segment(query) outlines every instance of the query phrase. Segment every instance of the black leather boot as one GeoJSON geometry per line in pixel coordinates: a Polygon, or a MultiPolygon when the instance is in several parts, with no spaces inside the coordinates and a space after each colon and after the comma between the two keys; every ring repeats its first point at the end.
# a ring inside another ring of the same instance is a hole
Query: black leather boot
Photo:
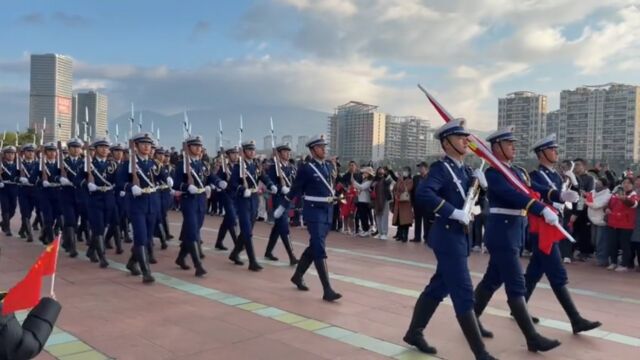
{"type": "Polygon", "coordinates": [[[331,287],[329,279],[329,274],[326,259],[315,259],[314,264],[323,287],[323,300],[330,302],[340,299],[342,295],[334,291],[331,287]]]}
{"type": "Polygon", "coordinates": [[[167,216],[166,213],[162,220],[162,225],[164,229],[166,236],[167,241],[169,241],[173,239],[175,237],[170,233],[170,229],[168,223],[167,216]]]}
{"type": "Polygon", "coordinates": [[[95,247],[98,258],[99,258],[100,268],[105,268],[109,266],[109,264],[106,258],[104,240],[104,236],[102,235],[96,235],[98,236],[94,237],[94,241],[96,242],[95,247]]]}
{"type": "Polygon", "coordinates": [[[291,279],[291,282],[296,285],[297,289],[303,291],[308,291],[309,289],[305,283],[303,277],[312,262],[312,258],[311,257],[309,248],[307,248],[301,256],[300,260],[297,265],[295,272],[291,279]]]}
{"type": "Polygon", "coordinates": [[[24,220],[27,222],[25,223],[26,229],[26,236],[27,242],[33,242],[33,230],[31,226],[31,221],[30,223],[29,219],[24,220]]]}
{"type": "Polygon", "coordinates": [[[581,332],[592,330],[601,326],[602,324],[597,321],[590,321],[582,317],[579,313],[575,305],[572,300],[571,296],[566,286],[558,288],[553,288],[553,291],[556,297],[565,311],[570,320],[574,334],[577,334],[581,332]]]}
{"type": "Polygon", "coordinates": [[[429,354],[437,354],[437,349],[429,345],[425,339],[423,332],[437,308],[440,302],[428,296],[423,291],[416,302],[413,312],[412,318],[408,329],[403,339],[406,343],[415,347],[421,352],[429,354]]]}
{"type": "Polygon", "coordinates": [[[197,277],[201,277],[203,276],[208,272],[203,268],[200,256],[198,247],[196,242],[190,242],[192,243],[188,243],[188,249],[191,256],[194,267],[196,271],[195,272],[195,276],[197,277]]]}
{"type": "Polygon", "coordinates": [[[129,273],[133,276],[139,276],[142,274],[141,273],[138,267],[138,262],[135,252],[136,254],[135,249],[132,249],[132,253],[127,263],[126,268],[131,272],[129,273]]]}
{"type": "Polygon", "coordinates": [[[86,254],[86,255],[90,260],[93,263],[98,263],[99,261],[98,257],[96,255],[97,240],[96,239],[92,237],[93,238],[87,238],[87,242],[88,248],[86,254]]]}
{"type": "Polygon", "coordinates": [[[75,229],[72,227],[65,227],[65,232],[68,239],[68,252],[70,257],[73,258],[77,257],[78,253],[76,247],[75,229]]]}
{"type": "Polygon", "coordinates": [[[263,268],[258,262],[256,258],[254,250],[252,241],[246,239],[248,238],[244,237],[244,245],[245,249],[249,262],[248,270],[252,271],[257,272],[262,270],[263,268]]]}
{"type": "Polygon", "coordinates": [[[189,251],[186,246],[185,242],[181,242],[178,256],[175,261],[175,264],[179,266],[182,270],[189,270],[191,269],[186,262],[186,257],[189,253],[189,251]]]}
{"type": "Polygon", "coordinates": [[[154,249],[155,245],[153,243],[153,238],[152,241],[147,247],[148,259],[148,263],[151,264],[157,264],[157,260],[154,255],[154,249]]]}
{"type": "Polygon", "coordinates": [[[539,334],[535,329],[534,325],[528,312],[524,297],[516,297],[518,298],[509,299],[508,303],[514,318],[525,337],[526,338],[528,350],[532,352],[543,352],[548,351],[560,345],[559,341],[546,338],[539,334]]]}
{"type": "Polygon", "coordinates": [[[25,239],[26,237],[26,222],[29,222],[23,216],[21,219],[21,226],[18,234],[21,239],[25,239]]]}
{"type": "Polygon", "coordinates": [[[149,264],[145,246],[135,246],[136,255],[143,277],[143,283],[148,284],[152,283],[156,280],[151,274],[151,270],[149,264]]]}
{"type": "Polygon", "coordinates": [[[224,251],[224,250],[228,250],[223,244],[224,239],[227,231],[225,230],[226,225],[222,225],[219,229],[216,240],[215,249],[216,249],[224,251]]]}
{"type": "Polygon", "coordinates": [[[107,232],[106,233],[103,237],[104,241],[105,249],[113,249],[112,240],[111,242],[113,235],[113,230],[114,232],[113,226],[109,225],[107,228],[107,232]]]}
{"type": "Polygon", "coordinates": [[[493,334],[490,330],[485,329],[479,319],[491,298],[493,294],[480,285],[478,285],[474,292],[474,310],[482,337],[487,338],[493,338],[493,334]]]}
{"type": "Polygon", "coordinates": [[[276,225],[272,226],[268,241],[267,247],[266,248],[264,257],[269,260],[274,261],[278,261],[279,259],[272,254],[272,252],[276,244],[279,235],[276,229],[276,225]]]}
{"type": "Polygon", "coordinates": [[[6,236],[12,236],[12,234],[10,226],[10,218],[7,217],[5,218],[3,213],[3,232],[4,232],[6,236]]]}
{"type": "Polygon", "coordinates": [[[460,326],[473,354],[474,354],[476,360],[498,360],[490,354],[486,351],[485,345],[482,339],[480,331],[474,311],[470,311],[457,317],[460,326]]]}
{"type": "Polygon", "coordinates": [[[124,242],[127,243],[131,243],[133,242],[130,235],[129,228],[129,224],[125,217],[124,217],[121,222],[122,222],[121,229],[123,233],[124,242]]]}
{"type": "Polygon", "coordinates": [[[32,229],[37,231],[38,230],[40,229],[39,225],[42,224],[41,216],[36,211],[36,215],[32,224],[32,229]]]}
{"type": "Polygon", "coordinates": [[[157,228],[157,233],[161,243],[161,250],[166,250],[168,246],[167,243],[167,239],[166,234],[164,230],[164,228],[161,223],[158,223],[157,228]]]}
{"type": "Polygon", "coordinates": [[[113,236],[116,248],[116,254],[122,254],[124,251],[122,245],[122,241],[121,232],[118,225],[114,225],[114,230],[113,236]]]}
{"type": "Polygon", "coordinates": [[[289,258],[289,262],[290,266],[294,266],[299,263],[297,258],[296,258],[292,248],[289,235],[288,234],[282,236],[282,240],[287,253],[289,258]]]}
{"type": "Polygon", "coordinates": [[[202,244],[203,244],[201,240],[197,240],[196,243],[197,248],[200,259],[204,259],[206,256],[202,248],[202,244]]]}
{"type": "Polygon", "coordinates": [[[242,266],[244,264],[240,259],[239,255],[241,251],[242,251],[244,247],[242,234],[241,234],[234,239],[234,246],[228,258],[236,265],[242,266]]]}

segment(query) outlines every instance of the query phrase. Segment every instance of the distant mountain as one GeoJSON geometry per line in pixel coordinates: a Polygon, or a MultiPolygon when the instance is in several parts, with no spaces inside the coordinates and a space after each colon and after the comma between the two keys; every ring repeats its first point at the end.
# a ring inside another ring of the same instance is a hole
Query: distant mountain
{"type": "MultiPolygon", "coordinates": [[[[187,110],[187,115],[192,127],[192,133],[203,136],[206,147],[213,149],[218,146],[219,130],[219,119],[222,119],[224,142],[227,147],[238,143],[240,117],[242,113],[244,125],[243,140],[255,139],[258,149],[263,148],[263,137],[270,134],[269,116],[273,117],[276,136],[278,143],[284,135],[293,135],[294,147],[298,136],[309,136],[319,133],[327,133],[329,113],[300,108],[282,107],[248,107],[240,113],[237,109],[201,110],[187,110]]],[[[160,128],[160,141],[165,146],[179,146],[183,137],[183,113],[172,114],[168,115],[142,109],[143,121],[142,130],[150,132],[152,121],[154,126],[154,137],[156,133],[156,129],[160,128]]],[[[129,132],[129,112],[110,120],[109,131],[113,140],[115,133],[116,123],[119,129],[119,141],[125,141],[129,132]]],[[[138,132],[139,111],[135,112],[134,133],[138,132]]]]}

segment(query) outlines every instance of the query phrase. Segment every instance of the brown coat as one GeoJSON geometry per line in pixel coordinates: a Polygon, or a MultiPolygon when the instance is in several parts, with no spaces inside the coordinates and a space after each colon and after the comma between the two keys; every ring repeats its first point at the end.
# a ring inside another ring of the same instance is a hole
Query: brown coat
{"type": "Polygon", "coordinates": [[[414,219],[413,210],[410,201],[400,201],[400,197],[402,193],[406,191],[410,194],[413,188],[413,182],[411,178],[400,180],[395,184],[393,192],[394,198],[393,224],[396,226],[407,225],[411,225],[414,219]]]}

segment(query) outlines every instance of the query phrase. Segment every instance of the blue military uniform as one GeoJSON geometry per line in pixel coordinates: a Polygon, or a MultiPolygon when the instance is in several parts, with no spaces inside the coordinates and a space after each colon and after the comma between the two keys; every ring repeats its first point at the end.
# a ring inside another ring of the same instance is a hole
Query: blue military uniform
{"type": "MultiPolygon", "coordinates": [[[[531,232],[532,254],[525,273],[526,299],[528,301],[543,274],[546,276],[556,297],[562,306],[570,320],[575,334],[602,326],[600,322],[583,319],[573,302],[569,292],[566,286],[568,282],[567,273],[563,265],[558,243],[553,243],[550,254],[541,251],[538,245],[538,235],[531,232]]],[[[563,180],[561,175],[554,169],[540,163],[539,168],[530,173],[532,182],[549,185],[548,194],[541,194],[545,203],[557,209],[561,215],[564,207],[563,192],[563,180]]],[[[554,133],[534,144],[533,150],[540,159],[547,156],[546,150],[555,150],[558,146],[554,133]]],[[[579,195],[571,190],[566,193],[574,193],[574,198],[579,195]]]]}
{"type": "MultiPolygon", "coordinates": [[[[168,183],[161,187],[161,230],[164,231],[164,235],[167,241],[171,240],[173,237],[171,234],[169,225],[168,224],[168,212],[172,206],[173,200],[174,192],[171,185],[170,187],[168,183]]],[[[172,174],[173,172],[172,165],[165,160],[165,163],[161,165],[162,172],[166,174],[168,182],[168,178],[173,178],[172,174]]],[[[170,155],[170,151],[167,148],[164,152],[165,159],[168,159],[170,155]]]]}
{"type": "MultiPolygon", "coordinates": [[[[91,205],[89,208],[89,223],[91,230],[92,237],[90,247],[91,254],[96,253],[100,263],[100,267],[104,268],[109,265],[106,259],[104,238],[106,229],[108,225],[112,220],[116,209],[114,190],[117,182],[117,166],[114,161],[98,157],[96,151],[96,155],[84,170],[84,183],[89,193],[89,201],[91,205]]],[[[107,138],[99,138],[91,145],[97,149],[100,147],[110,147],[111,144],[107,138]]]]}
{"type": "MultiPolygon", "coordinates": [[[[33,242],[33,231],[31,221],[31,217],[34,211],[38,202],[38,192],[36,186],[40,177],[39,164],[35,159],[31,160],[22,159],[20,164],[21,169],[20,172],[21,176],[19,180],[20,182],[18,197],[19,206],[22,219],[22,225],[24,232],[20,235],[28,240],[26,242],[33,242]]],[[[23,152],[34,152],[36,147],[32,144],[27,144],[22,147],[23,152]]]]}
{"type": "MultiPolygon", "coordinates": [[[[76,238],[79,218],[87,209],[87,193],[83,190],[81,185],[84,180],[83,171],[84,161],[82,157],[76,157],[68,156],[63,159],[64,172],[60,171],[62,176],[66,173],[65,181],[61,179],[62,184],[60,192],[64,200],[61,202],[63,219],[63,248],[68,252],[71,257],[77,257],[76,244],[76,238]]],[[[66,143],[69,148],[73,147],[80,148],[84,145],[80,139],[71,139],[66,143]]]]}
{"type": "MultiPolygon", "coordinates": [[[[240,170],[241,163],[235,164],[232,169],[229,184],[230,191],[234,191],[234,202],[240,227],[240,235],[229,257],[235,264],[240,265],[244,264],[239,259],[240,252],[245,248],[249,261],[249,269],[253,271],[259,271],[263,268],[257,262],[254,250],[252,238],[253,226],[257,217],[258,207],[258,201],[257,194],[258,182],[261,181],[274,193],[275,187],[267,176],[259,172],[257,165],[252,159],[248,160],[241,158],[240,162],[244,162],[245,172],[244,178],[241,177],[240,170]]],[[[255,143],[252,141],[242,144],[242,151],[255,150],[255,143]]]]}
{"type": "Polygon", "coordinates": [[[41,174],[39,186],[40,192],[40,210],[42,214],[43,224],[43,242],[46,244],[52,243],[54,236],[54,222],[60,218],[61,214],[61,185],[60,180],[61,174],[56,155],[51,161],[46,158],[46,153],[51,152],[56,152],[58,147],[53,143],[48,143],[44,145],[44,152],[41,156],[40,170],[41,174]]]}
{"type": "MultiPolygon", "coordinates": [[[[284,163],[278,157],[269,168],[267,173],[270,179],[278,188],[278,192],[272,196],[273,207],[276,208],[282,204],[285,205],[287,204],[286,199],[283,197],[289,192],[296,174],[296,168],[288,162],[284,163]],[[279,178],[276,166],[279,167],[281,176],[279,178]]],[[[288,206],[286,206],[286,210],[284,215],[275,220],[274,224],[271,230],[267,247],[265,251],[265,258],[278,262],[278,258],[273,255],[272,252],[279,237],[282,239],[289,258],[289,262],[291,266],[297,265],[298,261],[294,255],[290,239],[290,235],[288,210],[288,206]]],[[[282,151],[291,151],[291,146],[287,143],[276,146],[276,150],[279,154],[282,151]]]]}
{"type": "Polygon", "coordinates": [[[10,162],[4,160],[4,155],[10,153],[16,154],[16,148],[13,146],[7,146],[2,150],[3,154],[3,159],[1,163],[0,176],[0,205],[2,213],[2,231],[8,236],[13,236],[10,227],[10,222],[15,214],[17,203],[18,189],[19,173],[16,160],[10,162]]]}
{"type": "MultiPolygon", "coordinates": [[[[544,216],[545,205],[518,190],[496,169],[492,167],[485,171],[486,180],[489,185],[487,193],[489,204],[489,213],[486,220],[485,236],[487,248],[490,254],[489,264],[482,279],[476,288],[474,309],[477,316],[480,316],[494,292],[504,283],[510,309],[518,325],[525,336],[530,351],[547,351],[561,345],[558,341],[545,338],[535,330],[525,302],[526,289],[522,267],[518,257],[524,241],[527,215],[528,211],[538,216],[544,216]]],[[[545,195],[549,188],[541,184],[531,182],[526,170],[506,163],[507,170],[512,172],[522,183],[545,195]]],[[[516,142],[512,128],[499,129],[488,137],[487,141],[501,149],[504,142],[516,142]]],[[[484,337],[493,337],[490,332],[481,327],[484,337]]]]}
{"type": "MultiPolygon", "coordinates": [[[[215,248],[219,250],[228,250],[223,244],[223,240],[228,232],[232,238],[234,244],[238,242],[237,233],[236,235],[237,215],[236,210],[234,205],[236,193],[236,191],[228,188],[215,194],[218,196],[224,210],[223,220],[219,228],[215,248]]],[[[237,163],[232,163],[229,161],[226,166],[226,171],[221,165],[218,171],[218,177],[223,180],[230,181],[230,168],[233,168],[237,163]]],[[[237,147],[233,147],[225,150],[228,157],[230,153],[238,153],[239,151],[237,147]]],[[[223,161],[227,161],[225,158],[223,161]]]]}
{"type": "MultiPolygon", "coordinates": [[[[184,159],[177,164],[176,169],[176,178],[173,185],[175,190],[181,192],[181,211],[183,215],[182,234],[181,239],[181,249],[175,263],[184,269],[189,269],[185,262],[185,258],[187,254],[191,255],[196,271],[195,275],[199,277],[206,274],[206,270],[204,269],[200,260],[200,250],[198,246],[201,242],[201,231],[206,213],[207,199],[211,192],[211,185],[225,189],[227,185],[225,181],[220,180],[210,169],[208,165],[200,159],[191,158],[189,154],[185,152],[184,159]],[[185,173],[186,167],[185,160],[190,166],[190,174],[185,173]],[[188,180],[191,176],[191,182],[188,180]]],[[[194,146],[202,146],[202,139],[198,136],[190,136],[186,141],[187,148],[194,146]]]]}
{"type": "MultiPolygon", "coordinates": [[[[474,180],[471,169],[461,161],[447,155],[442,159],[432,164],[427,178],[419,183],[416,193],[416,202],[424,205],[424,210],[435,214],[435,220],[428,235],[428,245],[433,248],[437,261],[436,272],[417,300],[409,327],[404,337],[404,341],[426,353],[436,353],[436,349],[430,346],[424,338],[423,332],[441,301],[449,295],[452,300],[457,319],[476,359],[493,359],[485,349],[473,310],[473,287],[467,263],[471,245],[465,226],[469,225],[471,215],[464,212],[465,204],[474,180]]],[[[452,137],[465,137],[470,134],[464,129],[462,120],[452,120],[444,125],[434,134],[437,139],[451,144],[452,150],[464,155],[466,149],[458,149],[451,141],[452,137]]],[[[476,184],[475,191],[479,191],[476,184]]]]}
{"type": "MultiPolygon", "coordinates": [[[[109,222],[107,231],[105,235],[105,249],[111,249],[111,239],[114,239],[116,246],[116,254],[120,254],[124,252],[122,248],[122,230],[121,225],[123,217],[125,217],[123,210],[124,197],[120,196],[120,191],[116,186],[113,190],[115,205],[111,218],[109,222]]],[[[112,144],[110,148],[109,147],[112,156],[115,150],[121,152],[124,150],[121,144],[112,144]]],[[[116,160],[114,156],[109,157],[116,167],[116,175],[121,164],[122,160],[116,160]]]]}
{"type": "MultiPolygon", "coordinates": [[[[307,287],[303,280],[303,276],[313,261],[324,289],[323,300],[328,301],[333,301],[341,298],[341,294],[337,293],[331,288],[326,261],[325,241],[331,227],[333,216],[334,204],[336,200],[334,189],[333,167],[331,163],[321,159],[314,158],[299,167],[290,192],[284,197],[285,201],[273,212],[276,218],[281,217],[289,206],[290,201],[296,198],[304,199],[303,215],[310,235],[310,242],[308,247],[304,250],[291,280],[299,290],[308,291],[307,287]]],[[[306,145],[313,152],[316,146],[324,147],[328,144],[323,135],[312,137],[306,145]]]]}
{"type": "MultiPolygon", "coordinates": [[[[118,171],[117,182],[117,188],[130,194],[128,215],[133,229],[133,239],[134,243],[132,255],[127,264],[132,275],[140,275],[135,262],[140,266],[144,283],[150,283],[156,281],[151,274],[146,246],[151,243],[154,229],[158,218],[158,211],[160,207],[159,198],[156,193],[158,184],[166,179],[162,178],[156,163],[153,159],[140,157],[134,152],[128,161],[124,162],[118,171]],[[134,176],[130,172],[130,164],[134,160],[136,164],[138,183],[134,183],[134,176]]],[[[136,146],[142,144],[153,144],[152,134],[147,133],[138,133],[131,139],[136,146]]]]}

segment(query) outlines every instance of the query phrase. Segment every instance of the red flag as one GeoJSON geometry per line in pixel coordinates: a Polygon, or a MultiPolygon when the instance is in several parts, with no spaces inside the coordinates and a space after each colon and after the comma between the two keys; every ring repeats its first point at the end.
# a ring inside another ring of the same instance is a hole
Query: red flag
{"type": "Polygon", "coordinates": [[[57,257],[59,248],[60,240],[60,235],[58,235],[50,245],[48,245],[38,259],[36,263],[41,265],[42,276],[47,276],[52,275],[55,273],[57,265],[57,257]]]}
{"type": "Polygon", "coordinates": [[[42,268],[36,263],[30,270],[28,274],[17,284],[9,290],[2,303],[2,314],[5,316],[16,311],[31,308],[38,304],[40,297],[40,293],[42,282],[42,268]]]}
{"type": "Polygon", "coordinates": [[[585,198],[586,202],[591,203],[593,203],[594,199],[593,198],[593,193],[591,192],[587,192],[585,196],[585,198]]]}

